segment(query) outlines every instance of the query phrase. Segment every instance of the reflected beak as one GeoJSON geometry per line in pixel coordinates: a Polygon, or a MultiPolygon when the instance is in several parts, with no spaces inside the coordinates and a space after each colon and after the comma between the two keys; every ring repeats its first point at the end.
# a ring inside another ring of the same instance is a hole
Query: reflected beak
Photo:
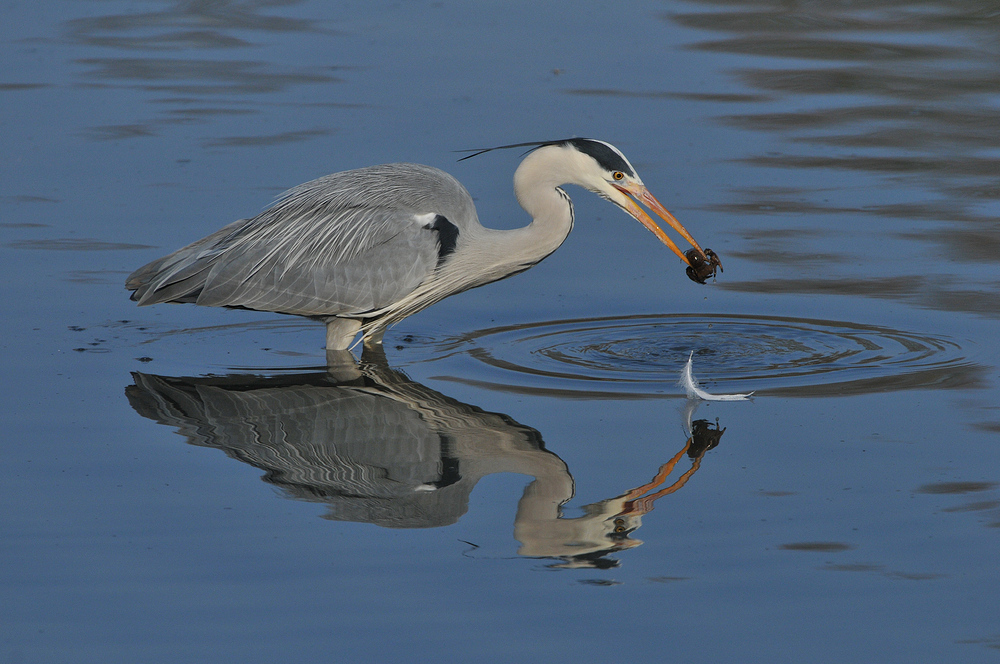
{"type": "Polygon", "coordinates": [[[691,262],[674,242],[652,218],[631,199],[642,203],[673,228],[699,252],[704,260],[708,260],[699,244],[671,213],[642,185],[636,185],[620,186],[612,183],[613,187],[625,195],[624,209],[632,216],[653,233],[688,265],[691,266],[691,262]]]}

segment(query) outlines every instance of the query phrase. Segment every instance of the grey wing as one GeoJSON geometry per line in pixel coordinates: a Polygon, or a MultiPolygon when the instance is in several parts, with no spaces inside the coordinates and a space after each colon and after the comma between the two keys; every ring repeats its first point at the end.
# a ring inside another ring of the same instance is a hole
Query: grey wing
{"type": "Polygon", "coordinates": [[[247,224],[251,220],[243,219],[230,224],[211,235],[176,251],[169,255],[151,262],[133,272],[126,280],[126,288],[133,291],[131,299],[143,305],[164,302],[195,302],[204,282],[204,271],[207,255],[223,243],[225,238],[247,224]]]}
{"type": "Polygon", "coordinates": [[[208,237],[144,267],[132,274],[126,284],[140,305],[162,302],[195,302],[202,305],[238,307],[311,316],[358,315],[386,307],[409,294],[433,273],[441,256],[441,243],[434,209],[442,194],[469,198],[456,180],[435,169],[405,165],[389,165],[327,176],[289,191],[277,205],[253,219],[236,222],[208,237]]]}

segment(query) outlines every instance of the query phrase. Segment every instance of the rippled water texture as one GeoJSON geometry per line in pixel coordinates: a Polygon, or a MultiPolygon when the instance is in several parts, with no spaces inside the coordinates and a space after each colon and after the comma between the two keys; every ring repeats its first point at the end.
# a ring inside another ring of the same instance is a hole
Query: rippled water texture
{"type": "Polygon", "coordinates": [[[996,107],[998,49],[995,7],[986,2],[894,3],[891,9],[877,2],[855,2],[830,7],[696,2],[707,10],[678,11],[670,17],[679,24],[713,32],[692,48],[731,57],[727,71],[744,89],[757,93],[750,103],[733,103],[712,118],[718,124],[765,137],[769,148],[740,155],[740,161],[769,173],[782,173],[781,183],[736,183],[732,198],[705,206],[722,213],[757,216],[763,222],[741,231],[747,243],[737,251],[741,257],[776,268],[774,274],[722,287],[746,292],[840,294],[904,301],[919,306],[996,318],[1000,309],[997,263],[1000,247],[996,146],[1000,119],[996,107]],[[843,232],[869,240],[843,244],[833,252],[823,238],[843,232]],[[776,217],[790,219],[807,214],[812,223],[783,228],[764,220],[776,217]],[[891,239],[925,246],[902,250],[891,239]]]}
{"type": "Polygon", "coordinates": [[[5,2],[0,27],[0,423],[0,662],[34,663],[331,661],[562,662],[599,660],[808,663],[996,662],[1000,646],[998,550],[1000,503],[1000,16],[995,3],[972,0],[785,2],[774,0],[645,0],[635,3],[257,0],[5,2]],[[182,305],[134,306],[122,283],[139,266],[264,208],[287,188],[338,170],[404,160],[450,171],[470,190],[483,225],[506,230],[529,222],[510,191],[518,150],[496,151],[458,162],[462,150],[571,136],[603,138],[621,148],[651,191],[726,268],[705,286],[689,281],[675,256],[614,206],[570,185],[576,225],[562,248],[521,275],[451,297],[389,329],[383,353],[327,358],[322,324],[298,318],[182,305]],[[695,375],[710,393],[755,392],[750,401],[689,401],[676,380],[692,352],[695,375]]]}
{"type": "Polygon", "coordinates": [[[444,350],[443,358],[453,353],[465,353],[494,369],[488,377],[479,379],[475,384],[493,389],[573,397],[612,398],[676,394],[678,374],[692,351],[698,379],[732,390],[753,390],[757,395],[806,396],[836,396],[922,388],[966,388],[978,386],[983,368],[970,361],[957,343],[949,339],[884,328],[832,321],[744,316],[678,314],[621,318],[595,318],[526,324],[481,330],[431,347],[444,350]]]}

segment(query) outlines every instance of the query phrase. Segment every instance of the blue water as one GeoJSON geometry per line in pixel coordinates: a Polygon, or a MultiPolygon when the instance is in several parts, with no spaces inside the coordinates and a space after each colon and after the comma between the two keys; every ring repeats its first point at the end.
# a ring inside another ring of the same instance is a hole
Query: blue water
{"type": "Polygon", "coordinates": [[[774,2],[488,3],[150,2],[7,3],[0,31],[0,235],[2,421],[0,452],[0,662],[362,661],[591,661],[596,659],[808,662],[996,662],[1000,645],[996,555],[1000,526],[1000,275],[1000,191],[996,187],[998,25],[989,2],[788,4],[774,2]],[[266,206],[286,188],[329,172],[389,161],[417,161],[449,170],[470,189],[485,225],[510,229],[528,222],[510,192],[517,152],[492,153],[458,163],[459,150],[571,136],[601,137],[623,149],[650,189],[725,265],[717,280],[700,287],[649,233],[603,201],[572,188],[577,225],[563,248],[523,275],[453,297],[399,324],[386,335],[386,360],[353,382],[325,374],[322,325],[269,314],[166,305],[137,309],[122,286],[132,269],[266,206]],[[675,381],[690,351],[707,390],[760,392],[748,402],[690,403],[675,381]]]}

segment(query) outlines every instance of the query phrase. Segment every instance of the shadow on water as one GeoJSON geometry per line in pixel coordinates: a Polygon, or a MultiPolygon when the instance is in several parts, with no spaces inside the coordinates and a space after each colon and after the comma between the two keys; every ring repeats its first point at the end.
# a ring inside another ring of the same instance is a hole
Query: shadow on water
{"type": "Polygon", "coordinates": [[[707,115],[714,121],[740,130],[767,134],[768,151],[744,155],[738,161],[782,173],[787,186],[742,186],[729,190],[736,200],[710,205],[704,209],[730,214],[767,216],[779,225],[790,215],[834,215],[826,230],[853,216],[864,222],[873,241],[853,243],[840,253],[829,250],[829,231],[811,236],[755,237],[749,232],[738,256],[778,270],[773,278],[719,284],[722,289],[764,293],[833,294],[901,300],[920,307],[995,318],[1000,310],[1000,285],[994,268],[1000,260],[1000,187],[997,183],[1000,112],[994,100],[1000,79],[1000,26],[995,3],[971,0],[892,3],[859,0],[837,3],[786,3],[777,1],[695,0],[686,7],[701,5],[706,9],[670,12],[663,19],[707,34],[688,48],[744,58],[726,72],[745,95],[713,99],[707,115]],[[898,242],[921,242],[930,250],[915,263],[921,272],[886,280],[876,266],[906,252],[898,242]],[[856,177],[854,185],[829,188],[830,181],[848,182],[856,177]],[[906,222],[907,231],[893,231],[893,220],[906,222]]]}
{"type": "Polygon", "coordinates": [[[389,528],[428,528],[454,524],[467,511],[470,493],[481,478],[492,473],[518,473],[532,477],[518,504],[513,530],[522,556],[555,559],[554,567],[613,567],[620,563],[610,555],[642,544],[630,537],[657,500],[680,489],[700,467],[705,452],[717,446],[725,429],[693,418],[694,402],[685,409],[689,438],[671,459],[660,467],[651,481],[583,508],[583,516],[571,518],[562,514],[562,506],[574,496],[575,482],[564,461],[545,447],[540,433],[505,416],[462,403],[421,385],[367,353],[359,365],[344,351],[329,371],[270,377],[244,375],[204,378],[182,378],[133,373],[134,385],[125,388],[130,404],[140,415],[177,429],[191,444],[219,449],[231,457],[265,471],[263,480],[282,489],[291,498],[325,504],[327,520],[370,523],[389,528]],[[666,482],[685,455],[692,464],[670,484],[666,482]]]}

